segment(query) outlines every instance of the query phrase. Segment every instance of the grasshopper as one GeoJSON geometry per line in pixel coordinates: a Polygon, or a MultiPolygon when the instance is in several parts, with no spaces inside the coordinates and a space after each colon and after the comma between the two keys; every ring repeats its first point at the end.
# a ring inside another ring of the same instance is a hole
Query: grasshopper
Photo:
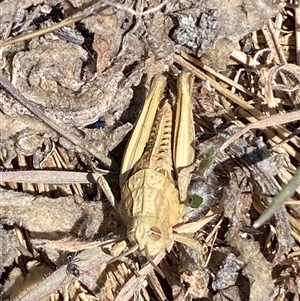
{"type": "Polygon", "coordinates": [[[118,210],[127,227],[127,236],[133,246],[127,254],[139,249],[144,256],[148,259],[166,250],[172,241],[178,240],[184,243],[186,239],[173,232],[172,227],[179,222],[181,212],[185,202],[188,185],[190,181],[190,167],[194,164],[195,152],[194,144],[195,138],[192,110],[191,92],[193,84],[193,75],[188,72],[184,72],[179,75],[177,87],[178,93],[176,105],[176,114],[173,114],[171,105],[166,100],[162,100],[164,91],[167,81],[166,77],[162,75],[155,76],[153,80],[143,108],[128,144],[124,155],[119,179],[121,191],[121,199],[118,210]]]}

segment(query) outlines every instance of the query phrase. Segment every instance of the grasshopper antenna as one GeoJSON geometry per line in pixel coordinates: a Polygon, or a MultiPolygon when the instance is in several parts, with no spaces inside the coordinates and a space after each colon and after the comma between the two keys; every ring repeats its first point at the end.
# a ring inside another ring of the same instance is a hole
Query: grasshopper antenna
{"type": "Polygon", "coordinates": [[[137,251],[139,247],[138,248],[138,244],[135,244],[134,246],[130,248],[126,251],[115,257],[109,261],[108,262],[107,264],[110,264],[121,259],[122,258],[128,256],[128,255],[133,253],[133,252],[137,251]]]}

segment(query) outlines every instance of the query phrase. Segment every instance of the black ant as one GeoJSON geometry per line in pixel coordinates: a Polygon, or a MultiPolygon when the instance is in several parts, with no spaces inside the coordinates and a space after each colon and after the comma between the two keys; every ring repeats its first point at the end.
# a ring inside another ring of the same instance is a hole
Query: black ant
{"type": "Polygon", "coordinates": [[[78,278],[80,275],[88,273],[87,271],[84,271],[75,263],[83,260],[79,258],[76,258],[77,252],[75,254],[73,253],[69,253],[67,256],[66,274],[65,280],[68,275],[70,275],[74,276],[73,280],[72,281],[76,278],[78,278]]]}
{"type": "Polygon", "coordinates": [[[62,281],[61,284],[62,284],[69,275],[73,275],[76,279],[77,278],[80,276],[80,270],[79,266],[74,262],[77,262],[81,260],[79,258],[75,258],[76,254],[69,253],[67,256],[66,274],[66,275],[62,281]]]}
{"type": "Polygon", "coordinates": [[[67,265],[66,270],[67,275],[71,275],[70,274],[76,277],[79,277],[80,275],[80,271],[79,266],[74,262],[77,262],[81,260],[77,258],[76,259],[74,254],[68,254],[67,257],[67,261],[68,261],[67,265]]]}

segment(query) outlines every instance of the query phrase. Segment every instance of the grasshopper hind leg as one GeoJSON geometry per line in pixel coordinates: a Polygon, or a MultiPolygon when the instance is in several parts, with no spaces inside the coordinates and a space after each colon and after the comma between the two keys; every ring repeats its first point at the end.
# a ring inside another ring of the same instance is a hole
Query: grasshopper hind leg
{"type": "Polygon", "coordinates": [[[195,238],[189,237],[185,235],[177,233],[173,233],[172,235],[172,239],[177,242],[185,245],[195,250],[198,254],[198,259],[200,263],[203,263],[203,259],[202,255],[203,251],[202,246],[195,238]]]}

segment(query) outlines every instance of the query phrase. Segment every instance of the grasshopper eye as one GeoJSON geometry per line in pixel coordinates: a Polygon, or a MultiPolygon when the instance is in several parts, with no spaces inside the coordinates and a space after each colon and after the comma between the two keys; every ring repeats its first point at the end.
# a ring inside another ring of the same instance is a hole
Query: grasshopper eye
{"type": "Polygon", "coordinates": [[[161,237],[161,232],[158,227],[151,227],[148,232],[149,237],[151,240],[158,241],[160,240],[162,236],[161,237]]]}

